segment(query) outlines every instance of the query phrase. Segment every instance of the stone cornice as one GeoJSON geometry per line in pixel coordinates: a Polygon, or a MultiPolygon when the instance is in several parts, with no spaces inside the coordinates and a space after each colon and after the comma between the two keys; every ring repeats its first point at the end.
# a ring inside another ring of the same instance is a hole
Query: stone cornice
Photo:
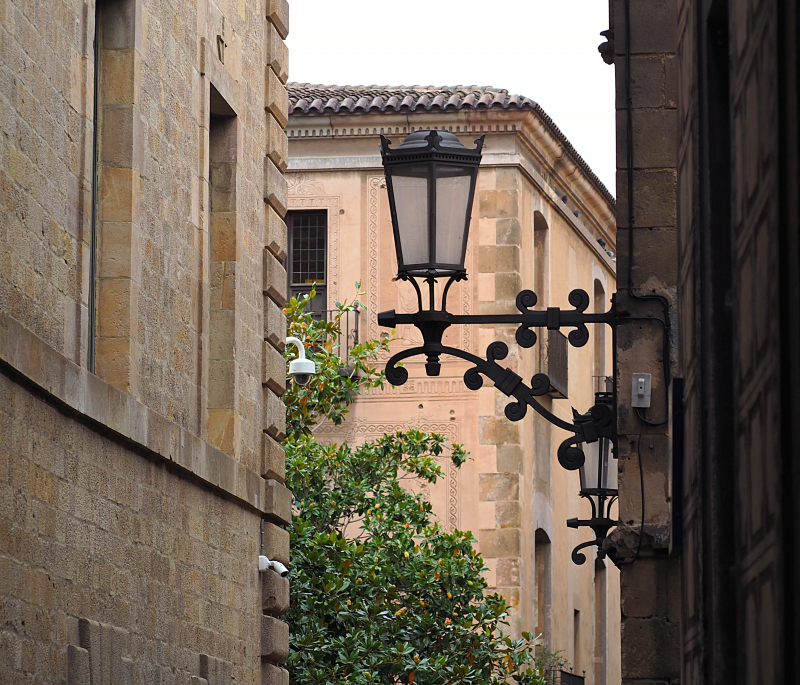
{"type": "Polygon", "coordinates": [[[74,417],[94,430],[184,474],[193,477],[232,500],[279,523],[288,524],[291,519],[291,493],[277,481],[265,479],[230,456],[163,416],[155,412],[86,369],[77,365],[7,314],[0,311],[0,370],[38,394],[61,411],[74,417]]]}
{"type": "MultiPolygon", "coordinates": [[[[514,162],[506,160],[505,164],[515,163],[522,167],[526,176],[533,179],[532,171],[536,171],[536,185],[541,187],[551,199],[555,197],[554,208],[575,227],[591,233],[572,213],[577,208],[612,251],[616,249],[616,227],[615,208],[602,191],[573,160],[568,151],[533,110],[495,108],[483,110],[425,111],[409,113],[388,112],[382,113],[313,115],[291,116],[286,130],[290,141],[310,139],[353,139],[374,137],[380,135],[404,135],[421,128],[437,128],[463,135],[499,134],[515,136],[522,149],[514,162]],[[568,207],[559,199],[562,194],[568,197],[568,207]],[[527,156],[533,164],[522,162],[527,156]],[[536,170],[535,166],[541,166],[541,174],[536,170]]],[[[351,156],[321,153],[312,159],[290,158],[289,171],[375,169],[382,169],[376,146],[376,155],[351,156]]],[[[492,166],[492,146],[488,140],[489,145],[484,154],[483,165],[492,166]]],[[[599,250],[611,268],[616,267],[604,250],[599,250]]]]}

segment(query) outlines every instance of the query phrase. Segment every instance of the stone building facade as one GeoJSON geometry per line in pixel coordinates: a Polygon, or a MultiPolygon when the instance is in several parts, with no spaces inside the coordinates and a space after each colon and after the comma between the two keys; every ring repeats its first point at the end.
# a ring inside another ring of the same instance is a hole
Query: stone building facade
{"type": "Polygon", "coordinates": [[[612,0],[610,40],[600,50],[616,67],[618,126],[619,269],[617,298],[623,311],[640,319],[620,328],[617,375],[622,393],[619,411],[620,444],[631,447],[620,486],[621,520],[612,548],[621,562],[622,628],[622,674],[624,683],[800,683],[800,592],[797,585],[798,496],[800,460],[796,430],[800,416],[800,367],[795,347],[800,313],[798,188],[800,184],[800,121],[798,107],[800,16],[796,2],[729,0],[612,0]],[[667,388],[672,388],[673,409],[683,397],[683,424],[652,426],[637,417],[625,395],[633,371],[654,373],[652,424],[666,417],[667,388]],[[664,318],[670,323],[666,355],[660,323],[646,319],[664,318]],[[645,513],[640,547],[642,517],[639,464],[643,470],[645,513]]]}
{"type": "MultiPolygon", "coordinates": [[[[333,309],[335,301],[355,298],[359,281],[366,307],[358,316],[357,334],[362,340],[390,333],[376,324],[378,311],[417,311],[412,286],[394,280],[397,270],[387,195],[379,151],[380,133],[399,144],[411,131],[432,128],[452,131],[469,147],[479,135],[487,135],[477,183],[466,263],[469,280],[452,286],[447,308],[455,313],[515,313],[515,295],[524,288],[536,290],[539,308],[568,305],[569,291],[580,287],[594,297],[593,310],[607,310],[615,279],[616,226],[614,200],[546,114],[531,100],[486,87],[405,88],[317,86],[289,83],[289,288],[304,293],[314,279],[320,284],[318,310],[333,309]],[[313,238],[315,257],[303,253],[313,238]]],[[[443,463],[445,477],[426,491],[444,528],[474,531],[488,568],[489,586],[505,596],[513,608],[511,630],[541,633],[548,647],[562,650],[578,675],[585,670],[588,684],[609,685],[619,682],[618,571],[608,562],[591,557],[584,566],[574,566],[569,553],[590,534],[566,528],[567,517],[589,518],[589,505],[580,499],[577,472],[565,472],[557,463],[556,448],[564,436],[535,413],[514,424],[502,412],[509,399],[491,387],[468,391],[462,379],[468,363],[446,357],[439,378],[425,376],[422,357],[405,362],[411,378],[403,387],[368,390],[356,403],[343,428],[324,425],[316,432],[317,439],[358,442],[409,427],[438,432],[470,449],[473,458],[458,470],[443,463]]],[[[495,339],[509,343],[508,365],[525,378],[543,370],[555,374],[557,352],[563,352],[568,375],[561,389],[568,399],[543,398],[545,405],[563,419],[571,420],[571,405],[584,412],[593,404],[595,386],[612,371],[611,332],[592,330],[592,343],[578,350],[540,330],[540,342],[530,351],[516,346],[513,327],[469,325],[449,328],[444,342],[481,356],[495,339]]],[[[411,326],[398,328],[392,351],[420,344],[419,332],[411,326]]],[[[355,321],[344,327],[351,338],[356,332],[355,321]]]]}
{"type": "Polygon", "coordinates": [[[237,3],[226,0],[162,3],[151,0],[72,0],[34,3],[11,0],[0,4],[0,454],[0,679],[4,683],[231,683],[288,683],[288,674],[278,666],[288,652],[288,627],[278,618],[288,609],[288,583],[272,572],[258,574],[258,552],[287,563],[291,495],[283,485],[283,455],[278,442],[285,431],[283,341],[286,326],[278,307],[285,299],[286,140],[288,2],[237,3]]]}

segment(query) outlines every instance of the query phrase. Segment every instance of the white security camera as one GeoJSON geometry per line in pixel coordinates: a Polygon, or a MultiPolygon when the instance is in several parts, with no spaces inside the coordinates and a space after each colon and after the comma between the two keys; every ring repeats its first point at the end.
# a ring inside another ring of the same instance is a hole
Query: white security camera
{"type": "Polygon", "coordinates": [[[298,351],[298,358],[289,362],[289,374],[299,386],[303,386],[307,385],[312,375],[316,374],[316,365],[313,361],[306,359],[304,343],[296,337],[289,337],[285,340],[287,345],[294,344],[298,351]]]}
{"type": "Polygon", "coordinates": [[[272,570],[278,573],[282,577],[286,577],[289,575],[289,571],[287,567],[280,562],[273,559],[270,563],[272,570]]]}
{"type": "Polygon", "coordinates": [[[287,567],[279,561],[271,560],[267,557],[263,555],[260,555],[258,560],[259,566],[259,571],[263,571],[272,570],[278,573],[281,577],[285,577],[289,575],[289,571],[287,567]]]}

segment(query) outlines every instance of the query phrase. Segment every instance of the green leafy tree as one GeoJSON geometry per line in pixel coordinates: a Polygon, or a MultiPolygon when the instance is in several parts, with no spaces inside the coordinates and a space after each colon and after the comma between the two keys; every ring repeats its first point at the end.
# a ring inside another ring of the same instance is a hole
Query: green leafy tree
{"type": "Polygon", "coordinates": [[[306,341],[319,370],[306,387],[292,383],[284,396],[287,407],[287,485],[295,495],[295,509],[291,532],[292,557],[292,604],[287,619],[291,629],[289,667],[292,683],[329,685],[417,683],[427,685],[519,683],[541,685],[545,682],[534,667],[534,639],[528,634],[514,641],[502,633],[508,610],[505,600],[497,594],[485,596],[484,565],[470,532],[445,532],[434,522],[430,502],[402,487],[404,478],[434,483],[442,473],[436,457],[447,457],[459,467],[468,456],[461,445],[447,445],[444,436],[413,430],[383,436],[358,447],[319,444],[313,437],[314,428],[326,420],[340,425],[361,387],[383,386],[383,375],[374,366],[378,351],[388,349],[386,340],[364,342],[351,349],[345,370],[337,347],[342,315],[362,304],[337,304],[338,315],[328,322],[315,320],[307,310],[309,298],[292,299],[286,310],[290,334],[306,341]]]}

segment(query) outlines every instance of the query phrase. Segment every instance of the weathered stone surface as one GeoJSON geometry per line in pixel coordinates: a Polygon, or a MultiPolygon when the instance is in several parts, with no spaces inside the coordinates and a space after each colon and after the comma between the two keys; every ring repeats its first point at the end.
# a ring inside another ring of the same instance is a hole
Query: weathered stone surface
{"type": "MultiPolygon", "coordinates": [[[[658,169],[654,170],[642,170],[634,175],[634,192],[636,200],[636,209],[634,217],[634,227],[673,227],[676,223],[676,173],[674,169],[658,169]]],[[[627,204],[627,197],[620,197],[617,205],[618,221],[626,226],[628,221],[627,204]]],[[[620,170],[618,174],[620,184],[626,183],[625,177],[627,172],[620,170]]]]}
{"type": "Polygon", "coordinates": [[[519,529],[493,529],[481,529],[478,536],[481,555],[488,558],[513,557],[519,557],[520,553],[520,533],[519,529]]]}
{"type": "MultiPolygon", "coordinates": [[[[631,95],[633,109],[670,107],[668,93],[672,94],[673,100],[677,91],[674,82],[669,87],[667,72],[673,69],[673,64],[667,66],[668,62],[674,63],[674,56],[670,57],[660,54],[633,55],[631,59],[632,68],[631,95]]],[[[625,102],[625,71],[626,67],[622,59],[617,68],[619,72],[616,81],[616,95],[618,102],[625,102]]]]}
{"type": "Polygon", "coordinates": [[[502,190],[504,191],[480,191],[479,196],[480,218],[504,218],[516,216],[519,197],[517,191],[502,190]]]}
{"type": "Polygon", "coordinates": [[[67,654],[67,685],[81,685],[91,682],[90,660],[88,650],[79,647],[75,645],[69,644],[67,654]]]}
{"type": "Polygon", "coordinates": [[[276,440],[281,441],[285,437],[286,427],[286,408],[282,401],[268,387],[264,387],[262,392],[264,409],[265,413],[264,418],[264,430],[272,437],[276,440]]]}
{"type": "Polygon", "coordinates": [[[264,511],[271,516],[277,521],[283,524],[291,524],[292,514],[291,508],[292,504],[292,493],[285,486],[278,482],[273,480],[267,480],[265,486],[265,500],[264,511]]]}
{"type": "Polygon", "coordinates": [[[519,429],[518,424],[510,422],[505,416],[483,416],[479,418],[479,436],[481,444],[505,445],[510,444],[519,444],[519,429]]]}
{"type": "Polygon", "coordinates": [[[281,172],[285,172],[288,164],[288,139],[284,128],[278,122],[272,114],[266,114],[267,132],[267,155],[281,172]]]}
{"type": "MultiPolygon", "coordinates": [[[[668,0],[659,0],[655,2],[640,0],[631,2],[630,7],[631,21],[635,28],[631,35],[631,53],[636,54],[659,53],[675,54],[677,46],[677,9],[678,3],[668,0]]],[[[623,54],[625,43],[625,17],[623,3],[617,2],[613,5],[614,17],[615,39],[615,50],[618,55],[623,54]]]]}
{"type": "Polygon", "coordinates": [[[517,295],[523,288],[522,277],[516,272],[509,272],[505,273],[495,273],[495,300],[504,300],[515,301],[517,295]]]}
{"type": "Polygon", "coordinates": [[[288,64],[289,58],[288,53],[288,49],[281,36],[275,23],[270,23],[267,28],[268,57],[267,62],[279,78],[284,85],[288,78],[288,64]]]}
{"type": "Polygon", "coordinates": [[[668,681],[680,677],[680,623],[672,623],[660,617],[646,619],[628,618],[623,622],[621,643],[622,647],[622,674],[624,679],[638,679],[649,678],[668,681]]]}
{"type": "Polygon", "coordinates": [[[284,307],[288,301],[287,292],[287,281],[286,270],[277,259],[270,251],[265,249],[263,252],[263,292],[280,307],[284,307]]]}
{"type": "Polygon", "coordinates": [[[281,126],[284,127],[288,124],[288,94],[284,85],[278,76],[268,65],[265,70],[265,107],[276,119],[281,126]]]}
{"type": "MultiPolygon", "coordinates": [[[[635,229],[634,242],[636,246],[637,254],[634,260],[633,271],[634,276],[644,287],[653,288],[658,288],[671,282],[677,277],[677,266],[675,262],[663,258],[664,253],[674,248],[677,237],[677,232],[674,226],[648,229],[635,229]]],[[[627,269],[628,263],[627,253],[622,253],[618,259],[618,265],[620,269],[627,269]]],[[[620,246],[627,246],[627,235],[620,238],[620,246]]],[[[652,333],[645,330],[644,335],[650,337],[652,333]]],[[[658,393],[653,397],[658,401],[658,393]]]]}
{"type": "Polygon", "coordinates": [[[497,471],[500,473],[519,473],[522,468],[522,463],[523,455],[521,445],[509,444],[504,445],[498,445],[496,449],[497,471]]]}
{"type": "Polygon", "coordinates": [[[287,38],[289,30],[289,5],[288,0],[267,0],[266,16],[276,28],[283,39],[287,38]]]}
{"type": "Polygon", "coordinates": [[[516,528],[521,527],[522,523],[521,516],[521,507],[519,501],[497,501],[495,508],[495,521],[498,528],[516,528]]]}
{"type": "Polygon", "coordinates": [[[289,685],[289,674],[286,670],[271,664],[264,664],[262,667],[262,674],[261,685],[289,685]]]}
{"type": "Polygon", "coordinates": [[[283,220],[270,205],[266,205],[266,229],[265,242],[266,246],[278,260],[282,265],[285,261],[287,252],[287,229],[283,220]]]}
{"type": "Polygon", "coordinates": [[[283,483],[285,479],[285,454],[282,446],[267,434],[263,433],[263,449],[261,471],[262,477],[275,480],[280,483],[283,483]]]}
{"type": "Polygon", "coordinates": [[[481,473],[479,480],[479,496],[481,501],[514,500],[518,500],[519,496],[519,475],[515,473],[481,473]]]}
{"type": "Polygon", "coordinates": [[[289,532],[273,523],[265,522],[263,525],[263,531],[262,538],[263,548],[261,553],[271,559],[279,561],[288,566],[289,564],[289,532]]]}
{"type": "Polygon", "coordinates": [[[511,272],[515,272],[519,270],[520,262],[520,251],[518,246],[510,245],[503,245],[499,246],[481,246],[479,249],[479,271],[483,273],[511,272]]]}
{"type": "Polygon", "coordinates": [[[260,573],[262,592],[262,609],[263,613],[278,617],[286,613],[290,607],[290,582],[288,577],[282,577],[275,571],[270,570],[260,573]]]}
{"type": "Polygon", "coordinates": [[[232,664],[225,660],[206,654],[200,654],[199,663],[199,669],[200,677],[206,681],[210,685],[227,685],[231,682],[232,676],[232,664]]]}
{"type": "Polygon", "coordinates": [[[519,574],[520,564],[520,559],[501,558],[497,562],[496,581],[497,587],[514,587],[519,586],[520,582],[519,574]]]}
{"type": "Polygon", "coordinates": [[[101,246],[99,256],[99,269],[105,278],[130,278],[133,273],[138,273],[140,266],[139,230],[137,226],[130,222],[104,222],[100,236],[101,246]]]}
{"type": "Polygon", "coordinates": [[[281,307],[268,297],[263,297],[264,315],[264,326],[265,324],[264,336],[270,344],[278,350],[282,352],[285,348],[286,328],[287,328],[286,317],[281,307]]]}
{"type": "MultiPolygon", "coordinates": [[[[647,141],[647,145],[641,145],[637,146],[634,163],[636,167],[667,168],[674,168],[677,163],[677,149],[675,142],[677,134],[678,118],[677,109],[635,109],[632,115],[635,140],[647,141]]],[[[616,117],[617,137],[624,137],[627,123],[626,112],[619,110],[616,117]]],[[[625,152],[620,150],[617,155],[617,165],[619,169],[627,168],[627,160],[625,152]]]]}
{"type": "Polygon", "coordinates": [[[286,362],[281,353],[276,350],[268,341],[264,341],[262,346],[263,350],[263,370],[262,383],[266,384],[279,398],[286,390],[286,382],[287,367],[286,362]]]}
{"type": "Polygon", "coordinates": [[[673,623],[679,623],[681,617],[679,600],[681,590],[679,560],[675,559],[667,561],[649,559],[645,558],[639,563],[631,565],[622,578],[621,589],[621,606],[623,615],[627,618],[651,618],[660,616],[673,623]]]}
{"type": "MultiPolygon", "coordinates": [[[[244,469],[257,479],[256,471],[248,469],[179,426],[132,399],[128,394],[110,385],[102,379],[77,366],[51,348],[8,316],[0,312],[0,359],[13,364],[22,375],[31,380],[40,379],[42,391],[51,394],[53,402],[64,406],[82,416],[85,421],[103,421],[107,429],[125,441],[137,443],[139,448],[150,451],[153,456],[174,462],[201,479],[227,490],[232,497],[244,499],[250,506],[259,507],[263,501],[261,487],[246,489],[237,487],[236,469],[244,469]]],[[[275,453],[273,470],[277,470],[280,456],[275,453]]]]}
{"type": "Polygon", "coordinates": [[[262,659],[272,662],[281,662],[286,660],[288,656],[289,646],[289,629],[287,624],[275,618],[268,616],[261,616],[261,643],[260,652],[262,659]]]}
{"type": "Polygon", "coordinates": [[[288,189],[286,179],[269,157],[264,157],[264,179],[265,183],[264,194],[264,200],[269,203],[278,215],[282,217],[286,215],[288,204],[288,189]]]}
{"type": "MultiPolygon", "coordinates": [[[[0,107],[0,298],[0,479],[0,615],[4,612],[0,680],[129,685],[134,681],[230,685],[231,666],[241,682],[258,683],[262,665],[251,657],[260,645],[260,585],[254,567],[264,503],[286,516],[286,501],[261,476],[263,339],[284,336],[285,323],[272,316],[276,331],[264,330],[259,251],[265,244],[285,259],[285,242],[275,230],[266,244],[267,207],[263,202],[264,72],[273,64],[278,85],[288,69],[284,41],[267,39],[264,4],[157,2],[88,3],[11,0],[0,7],[2,31],[0,107]],[[211,385],[211,360],[236,361],[237,372],[225,392],[211,385]],[[228,455],[213,447],[206,432],[206,411],[220,409],[219,426],[228,455]],[[217,157],[222,149],[239,172],[221,179],[217,157]],[[198,668],[202,654],[224,666],[201,677],[198,668]],[[97,273],[90,272],[92,228],[97,228],[97,273]],[[248,98],[235,99],[245,62],[248,98]],[[234,134],[219,141],[220,114],[234,134]],[[93,40],[98,22],[100,62],[96,65],[93,40]],[[136,634],[120,646],[120,626],[136,634]],[[223,305],[236,315],[216,317],[223,305]]],[[[288,27],[288,3],[269,2],[268,15],[284,37],[288,27]]],[[[285,166],[285,137],[272,134],[277,175],[285,166]]],[[[268,473],[280,475],[279,447],[268,473]]],[[[280,194],[280,179],[270,181],[280,194]]]]}
{"type": "Polygon", "coordinates": [[[518,218],[514,217],[510,218],[496,219],[496,245],[520,245],[521,231],[520,223],[518,218]]]}

